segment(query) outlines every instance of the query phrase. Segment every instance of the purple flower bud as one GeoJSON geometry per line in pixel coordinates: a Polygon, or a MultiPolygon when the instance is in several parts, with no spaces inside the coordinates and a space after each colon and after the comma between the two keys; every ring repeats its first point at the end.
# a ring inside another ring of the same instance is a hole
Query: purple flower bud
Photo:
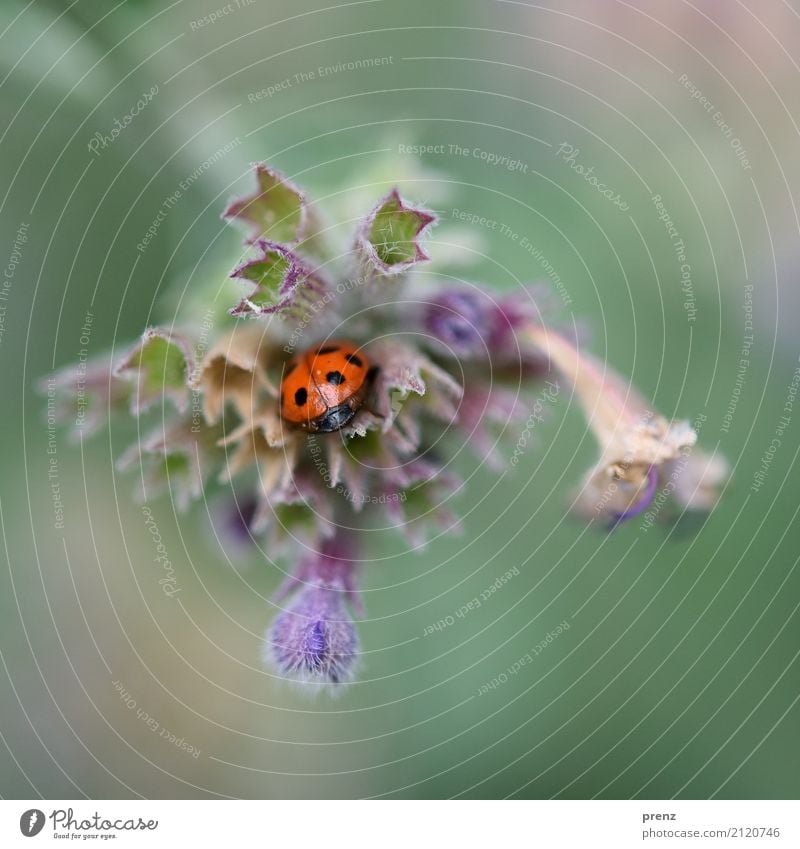
{"type": "Polygon", "coordinates": [[[534,352],[520,346],[518,332],[537,320],[538,312],[535,289],[531,288],[509,295],[497,295],[465,284],[462,288],[443,289],[422,309],[422,324],[436,343],[445,348],[447,354],[461,358],[471,358],[499,366],[515,362],[527,368],[534,367],[533,377],[545,374],[547,362],[538,351],[534,352]]]}
{"type": "Polygon", "coordinates": [[[481,355],[486,356],[494,324],[493,319],[497,306],[489,295],[468,289],[444,291],[437,300],[427,306],[424,322],[427,331],[457,356],[481,355]]]}
{"type": "Polygon", "coordinates": [[[321,683],[341,683],[349,678],[358,652],[358,641],[354,626],[347,614],[345,600],[347,593],[342,585],[305,585],[299,592],[293,604],[277,617],[270,630],[267,642],[269,655],[282,673],[305,681],[321,683]]]}
{"type": "Polygon", "coordinates": [[[355,581],[354,540],[340,532],[324,542],[318,551],[311,552],[300,564],[295,573],[286,580],[275,597],[279,601],[294,593],[293,600],[275,620],[268,636],[268,654],[282,673],[306,682],[327,683],[341,683],[350,677],[358,649],[356,632],[347,610],[348,602],[361,612],[355,581]]]}

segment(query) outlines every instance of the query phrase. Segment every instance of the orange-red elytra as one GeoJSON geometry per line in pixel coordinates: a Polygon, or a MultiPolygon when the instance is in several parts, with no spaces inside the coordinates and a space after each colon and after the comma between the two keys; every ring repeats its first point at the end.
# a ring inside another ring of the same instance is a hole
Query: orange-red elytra
{"type": "Polygon", "coordinates": [[[283,419],[308,431],[326,433],[337,431],[349,423],[363,404],[376,370],[370,366],[367,358],[354,343],[343,340],[325,342],[294,357],[286,366],[281,383],[280,410],[283,419]]]}

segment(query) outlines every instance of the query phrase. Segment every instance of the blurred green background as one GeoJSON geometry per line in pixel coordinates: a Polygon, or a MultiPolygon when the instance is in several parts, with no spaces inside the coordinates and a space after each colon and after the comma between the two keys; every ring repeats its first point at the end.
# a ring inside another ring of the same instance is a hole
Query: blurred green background
{"type": "Polygon", "coordinates": [[[800,406],[785,407],[798,367],[798,150],[800,16],[784,2],[549,3],[361,0],[337,5],[282,0],[24,4],[5,0],[0,11],[2,248],[4,324],[0,345],[3,390],[1,499],[4,567],[0,572],[0,793],[6,797],[678,797],[791,798],[800,790],[798,453],[800,406]],[[386,175],[443,215],[431,243],[432,271],[458,271],[456,242],[483,252],[466,275],[511,291],[520,281],[549,280],[553,321],[581,324],[595,353],[625,374],[669,417],[706,416],[700,443],[727,456],[735,470],[718,508],[692,525],[644,530],[635,522],[606,537],[566,513],[572,493],[596,451],[579,413],[562,401],[515,472],[497,473],[463,459],[465,534],[437,539],[424,554],[409,554],[395,539],[374,539],[365,581],[362,678],[337,699],[311,700],[274,679],[259,658],[278,574],[255,556],[237,553],[233,570],[212,534],[204,507],[177,519],[168,498],[151,504],[183,589],[181,608],[159,590],[151,538],[131,494],[135,478],[114,472],[114,460],[137,432],[130,422],[77,447],[57,432],[54,455],[35,382],[78,356],[87,311],[93,314],[89,353],[126,345],[154,318],[185,314],[193,289],[217,285],[237,251],[238,236],[218,220],[225,200],[248,184],[249,162],[264,160],[290,175],[333,209],[368,209],[386,175]],[[136,249],[162,204],[200,164],[239,139],[184,192],[143,254],[136,249]],[[453,614],[514,565],[520,572],[477,611],[426,637],[425,628],[453,614]],[[477,695],[566,619],[571,626],[507,683],[477,695]],[[156,85],[159,91],[117,138],[94,154],[88,146],[156,85]],[[684,243],[691,284],[682,289],[681,266],[652,196],[660,195],[684,243]],[[564,160],[568,144],[628,208],[610,202],[564,160]],[[496,220],[521,236],[451,221],[454,208],[496,220]],[[450,152],[450,144],[520,161],[516,171],[450,152]],[[789,418],[758,490],[750,489],[784,417],[789,418]],[[55,455],[64,529],[56,528],[50,461],[55,455]],[[137,715],[137,707],[187,745],[169,743],[137,715]],[[753,338],[745,366],[747,289],[752,284],[753,338]],[[448,153],[413,157],[401,145],[445,145],[448,153]],[[523,235],[545,260],[521,247],[523,235]]]}

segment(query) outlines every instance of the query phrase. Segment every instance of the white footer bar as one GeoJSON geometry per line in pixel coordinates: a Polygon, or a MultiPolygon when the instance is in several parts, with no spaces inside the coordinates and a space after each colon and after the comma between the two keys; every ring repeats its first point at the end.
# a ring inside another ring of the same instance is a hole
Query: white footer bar
{"type": "Polygon", "coordinates": [[[344,849],[423,849],[438,847],[497,849],[509,847],[623,848],[637,846],[670,847],[800,847],[800,804],[794,801],[243,801],[81,801],[0,800],[0,847],[80,844],[179,848],[185,846],[258,847],[344,849]]]}

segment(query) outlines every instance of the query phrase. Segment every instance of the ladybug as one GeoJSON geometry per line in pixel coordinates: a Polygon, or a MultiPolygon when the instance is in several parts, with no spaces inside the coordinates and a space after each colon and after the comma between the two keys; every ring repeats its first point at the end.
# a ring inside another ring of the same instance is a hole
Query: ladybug
{"type": "Polygon", "coordinates": [[[337,431],[349,423],[361,407],[377,372],[377,367],[371,367],[367,359],[354,343],[347,341],[328,341],[297,356],[287,364],[281,383],[280,410],[283,420],[312,432],[328,433],[337,431]]]}

